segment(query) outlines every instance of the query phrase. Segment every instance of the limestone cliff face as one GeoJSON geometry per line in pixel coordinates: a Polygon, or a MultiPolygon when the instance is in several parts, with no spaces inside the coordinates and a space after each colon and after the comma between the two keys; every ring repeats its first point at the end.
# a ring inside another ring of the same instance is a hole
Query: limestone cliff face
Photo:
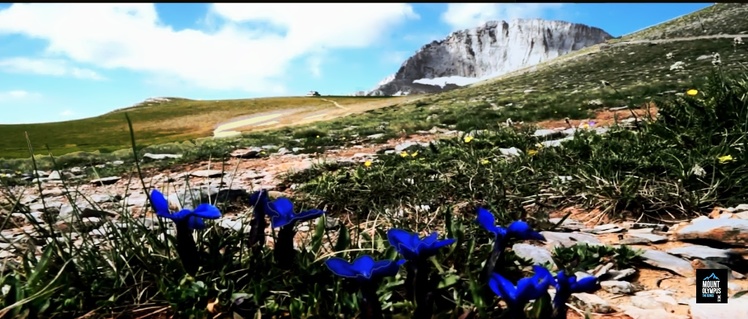
{"type": "Polygon", "coordinates": [[[545,61],[582,48],[604,42],[613,37],[601,29],[574,23],[536,19],[515,19],[510,22],[502,21],[492,21],[476,28],[454,32],[441,41],[435,41],[424,46],[402,64],[398,71],[381,82],[365,95],[395,95],[436,92],[500,75],[545,61]],[[444,82],[453,84],[443,88],[444,82]]]}

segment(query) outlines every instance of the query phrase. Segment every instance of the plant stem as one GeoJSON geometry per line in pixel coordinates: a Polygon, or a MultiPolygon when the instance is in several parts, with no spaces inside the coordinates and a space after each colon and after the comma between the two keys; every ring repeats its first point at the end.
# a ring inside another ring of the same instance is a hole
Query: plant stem
{"type": "Polygon", "coordinates": [[[496,263],[501,255],[503,251],[505,246],[504,239],[497,237],[494,241],[493,249],[491,254],[488,260],[485,265],[484,270],[484,278],[486,282],[491,276],[495,268],[496,263]]]}
{"type": "Polygon", "coordinates": [[[177,252],[183,265],[183,266],[189,275],[194,276],[197,272],[199,265],[197,246],[192,235],[193,231],[188,226],[186,220],[175,224],[177,225],[177,252]]]}
{"type": "Polygon", "coordinates": [[[362,318],[367,319],[383,319],[382,307],[377,294],[377,284],[373,281],[366,281],[361,283],[361,288],[363,305],[362,318]]]}
{"type": "Polygon", "coordinates": [[[278,238],[275,244],[274,253],[277,266],[283,269],[289,269],[293,265],[295,254],[295,250],[293,246],[293,241],[295,233],[294,228],[294,224],[289,224],[281,228],[278,234],[278,238]]]}
{"type": "Polygon", "coordinates": [[[414,300],[416,305],[416,309],[412,318],[419,319],[427,319],[432,317],[433,310],[432,295],[432,284],[429,278],[430,269],[427,258],[418,258],[414,263],[409,265],[407,280],[414,276],[414,278],[411,286],[414,292],[414,300]]]}

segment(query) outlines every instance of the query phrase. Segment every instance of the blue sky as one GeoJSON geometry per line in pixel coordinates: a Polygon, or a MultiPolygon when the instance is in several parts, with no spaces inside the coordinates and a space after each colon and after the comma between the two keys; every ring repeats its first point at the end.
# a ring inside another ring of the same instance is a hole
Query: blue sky
{"type": "Polygon", "coordinates": [[[602,28],[614,36],[621,36],[710,5],[693,3],[523,4],[310,4],[51,4],[45,4],[0,4],[0,124],[62,121],[99,115],[115,109],[130,106],[151,97],[175,96],[196,99],[220,99],[302,95],[311,90],[326,94],[343,95],[372,88],[381,80],[396,71],[405,59],[429,41],[443,38],[451,32],[477,26],[488,20],[509,20],[515,18],[538,18],[563,20],[602,28]]]}

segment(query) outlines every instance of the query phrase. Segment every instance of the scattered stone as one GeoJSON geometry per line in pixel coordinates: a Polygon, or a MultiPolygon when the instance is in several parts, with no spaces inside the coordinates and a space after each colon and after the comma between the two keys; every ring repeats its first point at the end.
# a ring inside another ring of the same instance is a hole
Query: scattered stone
{"type": "Polygon", "coordinates": [[[577,304],[579,308],[583,310],[588,311],[599,313],[609,313],[614,312],[613,308],[607,301],[596,295],[587,293],[577,293],[572,295],[573,302],[577,304]]]}
{"type": "Polygon", "coordinates": [[[721,263],[730,263],[732,259],[739,255],[730,252],[729,250],[719,249],[701,245],[690,245],[686,246],[674,248],[667,250],[668,253],[690,259],[695,259],[695,258],[713,261],[721,263]]]}
{"type": "Polygon", "coordinates": [[[690,262],[681,258],[671,255],[666,252],[649,249],[640,249],[644,252],[641,256],[644,262],[655,267],[669,270],[681,276],[689,276],[693,274],[694,270],[690,262]]]}
{"type": "Polygon", "coordinates": [[[220,170],[199,170],[194,172],[193,173],[192,171],[191,176],[195,177],[210,178],[223,176],[224,172],[220,170]]]}
{"type": "Polygon", "coordinates": [[[728,298],[727,304],[717,304],[697,303],[695,298],[689,300],[690,313],[692,319],[704,319],[727,318],[748,318],[748,297],[744,296],[739,298],[728,298]],[[718,317],[714,316],[718,313],[718,317]]]}
{"type": "Polygon", "coordinates": [[[542,265],[548,263],[555,265],[554,261],[553,261],[551,252],[541,247],[529,244],[521,243],[517,243],[512,246],[512,250],[518,257],[529,260],[536,264],[540,264],[542,265]]]}
{"type": "Polygon", "coordinates": [[[600,284],[601,288],[610,293],[617,294],[630,294],[634,292],[634,289],[631,283],[624,281],[601,281],[600,284]]]}
{"type": "Polygon", "coordinates": [[[599,225],[585,231],[597,234],[615,233],[619,232],[624,231],[624,229],[614,224],[606,224],[604,225],[599,225]]]}
{"type": "Polygon", "coordinates": [[[91,180],[91,182],[89,183],[96,185],[108,185],[113,184],[120,180],[120,177],[114,176],[110,177],[108,177],[91,180]]]}
{"type": "Polygon", "coordinates": [[[235,150],[230,153],[230,156],[240,158],[258,158],[263,150],[262,148],[256,147],[252,147],[248,148],[240,149],[235,150]]]}
{"type": "Polygon", "coordinates": [[[147,153],[142,156],[143,159],[157,160],[172,159],[178,159],[182,157],[182,154],[157,154],[147,153]]]}
{"type": "Polygon", "coordinates": [[[636,270],[632,268],[626,268],[628,269],[616,270],[611,270],[603,277],[610,277],[612,281],[613,280],[615,281],[624,279],[629,277],[635,274],[636,270]]]}
{"type": "MultiPolygon", "coordinates": [[[[583,229],[586,226],[580,222],[576,220],[567,218],[567,219],[563,221],[564,222],[559,225],[558,224],[558,229],[562,230],[575,231],[583,229]]],[[[549,221],[550,223],[557,224],[561,222],[562,218],[550,218],[549,221]]]]}
{"type": "Polygon", "coordinates": [[[620,245],[629,245],[642,244],[659,243],[665,242],[669,239],[664,236],[649,233],[641,232],[632,232],[627,237],[620,241],[620,245]]]}
{"type": "Polygon", "coordinates": [[[676,233],[676,238],[680,240],[709,239],[735,245],[745,245],[748,241],[748,220],[740,219],[710,219],[706,218],[698,221],[694,220],[691,225],[678,229],[676,233]]]}
{"type": "Polygon", "coordinates": [[[625,305],[621,306],[621,310],[627,315],[633,319],[691,319],[687,316],[674,314],[666,310],[661,308],[657,309],[642,309],[635,306],[625,305]]]}
{"type": "Polygon", "coordinates": [[[568,247],[573,246],[580,243],[584,244],[597,245],[602,245],[603,243],[596,236],[588,234],[576,232],[572,233],[552,232],[546,231],[540,232],[545,238],[548,244],[549,244],[553,247],[560,245],[563,247],[568,247]]]}
{"type": "Polygon", "coordinates": [[[731,268],[727,266],[720,263],[708,260],[696,259],[691,262],[694,269],[724,269],[728,270],[728,279],[732,280],[735,279],[741,279],[745,278],[745,276],[737,272],[731,270],[731,268]]]}
{"type": "Polygon", "coordinates": [[[52,197],[61,196],[66,192],[59,188],[54,188],[52,189],[46,189],[42,190],[41,195],[47,197],[52,197]]]}

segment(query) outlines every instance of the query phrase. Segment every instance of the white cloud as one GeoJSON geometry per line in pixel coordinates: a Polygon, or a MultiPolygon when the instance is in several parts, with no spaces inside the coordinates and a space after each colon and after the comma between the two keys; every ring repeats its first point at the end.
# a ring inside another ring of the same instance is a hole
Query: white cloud
{"type": "Polygon", "coordinates": [[[7,72],[24,73],[30,73],[42,75],[61,76],[68,76],[81,79],[100,80],[105,79],[95,71],[88,69],[71,66],[67,61],[60,59],[33,59],[22,57],[0,59],[0,69],[7,72]]]}
{"type": "Polygon", "coordinates": [[[559,3],[533,3],[511,4],[473,3],[449,3],[447,9],[441,16],[442,20],[453,28],[453,30],[459,30],[476,27],[490,20],[509,20],[517,18],[540,18],[544,13],[561,8],[563,4],[559,3]]]}
{"type": "Polygon", "coordinates": [[[26,98],[32,96],[32,93],[24,90],[11,90],[9,91],[0,91],[0,101],[14,100],[18,100],[26,98]]]}
{"type": "Polygon", "coordinates": [[[322,73],[321,67],[323,62],[321,57],[318,55],[312,55],[314,56],[310,56],[307,60],[307,64],[312,75],[317,78],[321,77],[322,73]]]}
{"type": "Polygon", "coordinates": [[[69,117],[75,114],[72,110],[66,109],[60,113],[60,116],[65,117],[69,117]]]}
{"type": "Polygon", "coordinates": [[[212,28],[209,32],[190,29],[176,31],[160,22],[153,4],[51,4],[13,4],[10,8],[0,11],[0,34],[13,33],[50,41],[45,54],[63,56],[75,61],[103,68],[119,68],[147,72],[154,77],[178,79],[199,87],[211,89],[242,89],[253,92],[277,91],[291,61],[313,53],[319,54],[333,48],[362,48],[375,43],[392,27],[403,20],[419,18],[407,4],[214,4],[206,20],[212,22],[220,18],[225,20],[223,24],[212,28]],[[268,28],[256,28],[260,23],[268,23],[281,32],[266,32],[268,28]]]}

